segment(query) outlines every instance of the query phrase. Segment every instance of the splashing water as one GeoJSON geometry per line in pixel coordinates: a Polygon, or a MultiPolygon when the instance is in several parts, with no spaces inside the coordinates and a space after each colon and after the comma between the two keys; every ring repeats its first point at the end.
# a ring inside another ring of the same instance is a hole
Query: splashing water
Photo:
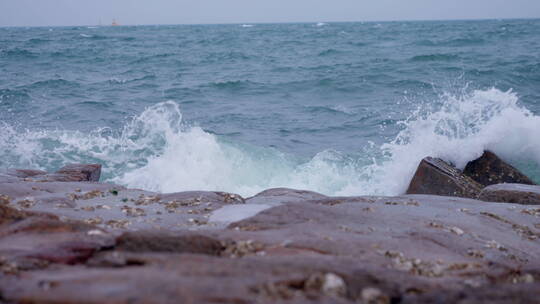
{"type": "Polygon", "coordinates": [[[401,131],[393,141],[381,145],[376,152],[367,152],[358,159],[334,150],[325,150],[306,161],[281,153],[276,150],[227,141],[200,128],[187,126],[182,123],[182,115],[178,105],[170,100],[148,108],[117,132],[110,129],[100,129],[87,134],[76,131],[20,131],[6,124],[0,126],[1,167],[20,167],[54,169],[68,162],[98,162],[104,164],[104,179],[131,187],[164,192],[195,190],[216,190],[234,192],[247,196],[272,187],[287,187],[311,190],[330,195],[398,195],[404,192],[420,160],[426,156],[440,157],[462,168],[470,161],[480,156],[485,149],[491,150],[517,166],[534,179],[540,182],[540,142],[535,132],[540,129],[540,118],[518,104],[518,96],[510,91],[504,92],[494,88],[487,90],[478,90],[459,96],[446,94],[430,106],[417,109],[407,120],[400,122],[401,131]]]}

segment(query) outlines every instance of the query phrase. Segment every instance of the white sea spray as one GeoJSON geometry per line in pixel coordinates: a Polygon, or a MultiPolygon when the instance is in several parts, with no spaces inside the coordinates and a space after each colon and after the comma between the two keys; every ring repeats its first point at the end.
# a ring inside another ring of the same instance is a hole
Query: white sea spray
{"type": "Polygon", "coordinates": [[[462,168],[470,161],[480,156],[488,148],[513,163],[520,164],[527,174],[539,179],[540,147],[537,132],[540,128],[540,118],[521,106],[515,92],[492,89],[478,90],[458,95],[444,94],[428,109],[421,107],[401,123],[401,131],[393,140],[375,148],[375,155],[367,152],[358,158],[331,149],[319,152],[310,159],[302,160],[270,148],[258,147],[230,141],[205,131],[201,127],[185,125],[179,105],[172,101],[162,102],[148,108],[129,122],[118,132],[106,128],[87,133],[76,131],[56,130],[42,131],[20,130],[6,124],[0,126],[0,151],[1,167],[14,166],[45,169],[56,168],[67,162],[98,162],[104,164],[104,176],[106,180],[132,187],[164,192],[173,192],[191,190],[215,190],[233,192],[248,196],[271,187],[286,187],[310,190],[330,195],[398,195],[404,192],[420,160],[426,156],[440,157],[462,168]]]}

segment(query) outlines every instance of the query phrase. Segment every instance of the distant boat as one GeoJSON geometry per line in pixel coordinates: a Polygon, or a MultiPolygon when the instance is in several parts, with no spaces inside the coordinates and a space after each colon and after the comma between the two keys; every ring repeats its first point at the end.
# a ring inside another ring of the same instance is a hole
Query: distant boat
{"type": "Polygon", "coordinates": [[[115,21],[117,20],[113,19],[112,26],[119,26],[119,24],[115,21]]]}

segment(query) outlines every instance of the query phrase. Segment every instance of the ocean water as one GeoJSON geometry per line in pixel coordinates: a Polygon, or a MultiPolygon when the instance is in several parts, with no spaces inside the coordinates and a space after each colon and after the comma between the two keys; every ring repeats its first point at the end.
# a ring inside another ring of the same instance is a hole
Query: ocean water
{"type": "Polygon", "coordinates": [[[0,168],[17,167],[53,170],[68,162],[98,162],[104,165],[103,180],[133,187],[165,192],[189,190],[217,190],[234,192],[248,196],[270,187],[290,187],[317,191],[329,195],[396,195],[404,193],[420,159],[429,155],[442,158],[462,168],[467,162],[480,156],[484,149],[492,150],[540,183],[540,20],[272,24],[161,26],[0,28],[0,168]]]}

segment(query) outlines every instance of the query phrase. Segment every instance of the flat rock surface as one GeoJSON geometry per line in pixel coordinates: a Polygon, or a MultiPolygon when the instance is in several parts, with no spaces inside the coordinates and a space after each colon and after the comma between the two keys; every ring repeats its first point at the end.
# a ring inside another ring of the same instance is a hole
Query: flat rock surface
{"type": "Polygon", "coordinates": [[[410,303],[538,303],[540,284],[540,208],[510,203],[494,203],[471,199],[430,195],[407,195],[395,197],[329,197],[313,192],[281,188],[268,190],[247,199],[231,193],[198,191],[162,194],[95,182],[34,182],[18,178],[0,183],[0,300],[9,303],[80,303],[83,290],[85,303],[410,303]]]}
{"type": "Polygon", "coordinates": [[[498,202],[506,202],[518,204],[529,205],[540,205],[540,186],[533,185],[517,184],[509,184],[502,184],[492,185],[487,187],[483,189],[478,199],[485,201],[498,202]]]}
{"type": "MultiPolygon", "coordinates": [[[[209,218],[213,211],[225,205],[244,204],[244,199],[238,195],[220,192],[189,191],[180,193],[162,194],[134,189],[127,189],[121,186],[111,184],[90,182],[0,182],[0,193],[6,197],[10,205],[21,210],[52,213],[61,217],[79,220],[105,228],[112,229],[195,229],[201,225],[208,225],[209,218]]],[[[215,223],[213,227],[220,227],[224,224],[215,223]]]]}

